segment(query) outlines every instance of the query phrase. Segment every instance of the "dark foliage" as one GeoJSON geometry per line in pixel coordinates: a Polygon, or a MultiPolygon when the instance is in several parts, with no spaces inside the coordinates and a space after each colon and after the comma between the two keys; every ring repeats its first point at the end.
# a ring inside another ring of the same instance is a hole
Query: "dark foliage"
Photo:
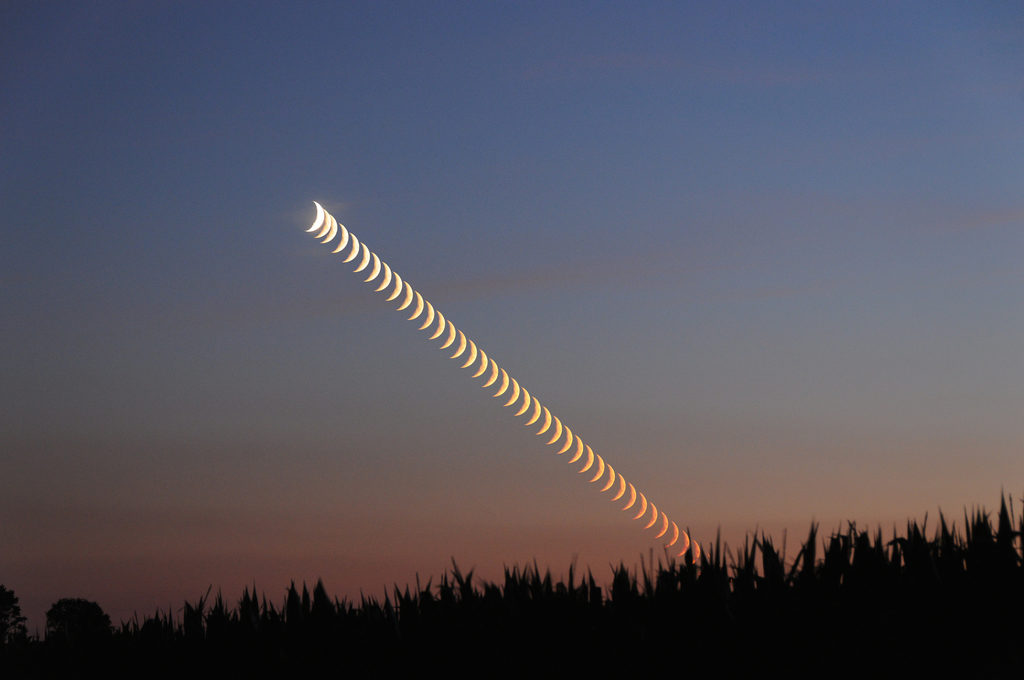
{"type": "MultiPolygon", "coordinates": [[[[570,567],[566,581],[557,581],[536,566],[506,568],[502,583],[476,582],[456,565],[435,584],[396,587],[381,600],[364,596],[358,604],[331,598],[320,581],[312,590],[291,584],[280,608],[247,588],[234,608],[209,593],[184,607],[179,621],[167,613],[122,624],[107,640],[90,642],[91,660],[107,675],[190,676],[284,676],[321,671],[332,676],[406,676],[434,669],[458,676],[597,674],[667,671],[678,673],[710,672],[727,677],[764,674],[794,677],[1014,677],[1024,668],[1024,568],[1021,545],[1024,516],[1013,519],[1013,508],[1003,502],[995,519],[981,509],[965,516],[963,532],[941,516],[930,540],[924,524],[908,523],[905,533],[886,540],[880,530],[871,534],[852,525],[820,542],[816,525],[790,564],[767,536],[756,537],[734,552],[716,542],[700,557],[700,562],[642,561],[639,569],[613,568],[611,582],[603,588],[589,571],[583,576],[570,567]]],[[[49,637],[6,662],[25,675],[46,675],[69,666],[49,637]]]]}

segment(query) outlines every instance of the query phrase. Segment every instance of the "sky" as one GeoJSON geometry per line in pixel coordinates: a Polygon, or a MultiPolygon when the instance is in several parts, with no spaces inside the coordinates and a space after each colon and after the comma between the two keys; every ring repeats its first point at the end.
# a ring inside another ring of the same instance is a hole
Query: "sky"
{"type": "Polygon", "coordinates": [[[438,579],[452,563],[492,580],[507,566],[536,562],[558,578],[572,563],[610,581],[610,565],[662,558],[661,544],[557,456],[347,266],[307,234],[317,200],[699,542],[769,533],[794,555],[813,520],[825,534],[849,523],[890,532],[912,519],[950,517],[1024,491],[1024,10],[1015,3],[61,2],[14,0],[0,4],[0,580],[18,595],[32,631],[44,628],[44,611],[61,596],[94,599],[117,621],[193,603],[211,586],[233,601],[247,585],[280,601],[289,583],[321,579],[338,597],[382,596],[391,586],[438,579]]]}

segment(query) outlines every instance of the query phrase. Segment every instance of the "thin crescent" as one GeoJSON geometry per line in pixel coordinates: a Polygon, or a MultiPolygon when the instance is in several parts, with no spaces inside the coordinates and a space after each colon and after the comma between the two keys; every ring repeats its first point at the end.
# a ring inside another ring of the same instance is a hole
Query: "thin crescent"
{"type": "Polygon", "coordinates": [[[590,484],[591,483],[595,482],[602,477],[605,471],[605,464],[602,457],[597,454],[598,470],[594,477],[589,480],[590,484]]]}
{"type": "Polygon", "coordinates": [[[458,330],[459,338],[459,343],[454,354],[449,358],[453,359],[458,358],[465,350],[467,346],[467,340],[463,332],[458,330]]]}
{"type": "Polygon", "coordinates": [[[407,281],[403,283],[405,290],[405,295],[400,305],[395,311],[400,311],[406,308],[410,305],[413,298],[414,291],[407,281]]]}
{"type": "Polygon", "coordinates": [[[636,503],[637,493],[633,484],[630,482],[630,495],[628,503],[622,509],[622,511],[628,510],[630,508],[636,503]]]}
{"type": "Polygon", "coordinates": [[[435,311],[432,305],[429,301],[426,301],[427,307],[427,314],[425,319],[422,325],[417,330],[423,330],[430,326],[434,319],[435,315],[435,311]]]}
{"type": "Polygon", "coordinates": [[[643,530],[646,530],[653,526],[656,523],[659,513],[654,503],[651,503],[650,506],[652,510],[652,517],[648,524],[643,527],[643,530]]]}
{"type": "Polygon", "coordinates": [[[563,427],[561,421],[556,417],[554,417],[555,431],[550,440],[545,445],[551,445],[555,443],[561,436],[563,431],[563,427]]]}
{"type": "Polygon", "coordinates": [[[331,215],[331,218],[328,222],[328,227],[326,236],[321,239],[321,243],[325,244],[329,242],[337,235],[338,229],[338,222],[331,215]]]}
{"type": "Polygon", "coordinates": [[[490,360],[491,368],[491,373],[486,382],[481,386],[486,388],[492,385],[497,379],[499,372],[499,368],[496,362],[492,359],[490,360]]]}
{"type": "Polygon", "coordinates": [[[365,283],[369,283],[378,276],[382,268],[380,259],[375,252],[371,254],[372,258],[373,264],[370,275],[364,281],[365,283]]]}
{"type": "Polygon", "coordinates": [[[680,551],[677,555],[677,557],[682,557],[689,548],[690,546],[690,540],[686,531],[682,531],[680,535],[684,539],[680,551]]]}
{"type": "Polygon", "coordinates": [[[679,535],[679,531],[678,527],[674,521],[670,524],[672,524],[673,530],[672,540],[665,547],[670,547],[674,545],[678,541],[679,535]]]}
{"type": "Polygon", "coordinates": [[[594,461],[594,454],[590,446],[588,445],[586,446],[587,454],[587,459],[586,464],[578,472],[580,475],[590,469],[594,461]]]}
{"type": "Polygon", "coordinates": [[[459,367],[464,369],[470,366],[476,359],[478,352],[477,348],[474,341],[469,340],[470,350],[469,356],[464,364],[459,367]]]}
{"type": "Polygon", "coordinates": [[[641,507],[639,511],[632,519],[636,520],[643,516],[646,512],[648,505],[645,495],[641,492],[639,494],[641,501],[641,507]]]}
{"type": "Polygon", "coordinates": [[[696,541],[692,542],[693,558],[695,564],[700,558],[702,553],[699,545],[696,541]]]}
{"type": "Polygon", "coordinates": [[[502,379],[499,385],[499,390],[492,396],[495,398],[500,396],[505,393],[509,386],[510,380],[508,375],[505,369],[501,369],[502,379]]]}
{"type": "Polygon", "coordinates": [[[354,274],[359,272],[366,268],[370,261],[371,253],[364,242],[361,245],[362,252],[362,256],[360,261],[357,267],[353,270],[354,274]]]}
{"type": "Polygon", "coordinates": [[[523,415],[529,407],[531,402],[531,397],[528,391],[524,387],[522,390],[523,402],[520,408],[514,415],[516,417],[523,415]]]}
{"type": "Polygon", "coordinates": [[[447,325],[449,329],[449,334],[445,341],[440,347],[439,349],[445,349],[449,347],[454,341],[456,337],[456,329],[450,320],[448,320],[447,325]]]}
{"type": "Polygon", "coordinates": [[[338,223],[339,230],[341,231],[342,235],[341,239],[336,247],[332,252],[332,254],[336,254],[342,251],[348,244],[350,239],[350,235],[348,231],[342,223],[338,223]]]}
{"type": "Polygon", "coordinates": [[[416,301],[416,305],[412,314],[407,320],[411,321],[416,319],[422,312],[424,308],[424,300],[421,294],[417,290],[415,293],[416,301]]]}
{"type": "Polygon", "coordinates": [[[313,201],[317,211],[315,220],[311,227],[306,230],[308,234],[320,228],[325,218],[325,212],[321,205],[317,202],[313,201]]]}
{"type": "Polygon", "coordinates": [[[552,423],[552,416],[548,408],[549,407],[544,407],[544,418],[541,429],[536,433],[538,436],[542,434],[547,431],[550,427],[552,423]]]}
{"type": "Polygon", "coordinates": [[[444,318],[442,313],[437,312],[436,316],[438,321],[438,326],[434,333],[427,339],[433,340],[439,337],[442,332],[446,326],[446,322],[444,318]]]}
{"type": "Polygon", "coordinates": [[[582,440],[580,439],[578,435],[575,435],[576,445],[576,449],[575,453],[573,457],[567,461],[568,464],[572,464],[576,462],[582,455],[584,449],[582,440]]]}
{"type": "Polygon", "coordinates": [[[573,435],[569,427],[567,425],[565,428],[566,438],[566,442],[560,450],[556,452],[556,455],[560,455],[565,453],[571,447],[573,439],[573,435]]]}
{"type": "Polygon", "coordinates": [[[502,407],[507,407],[512,405],[519,398],[520,394],[520,388],[518,383],[515,379],[511,379],[512,389],[512,394],[507,402],[502,407]]]}
{"type": "Polygon", "coordinates": [[[314,238],[319,240],[326,234],[330,231],[330,226],[332,219],[331,215],[325,211],[325,216],[324,220],[316,234],[314,234],[314,238]]]}
{"type": "Polygon", "coordinates": [[[471,378],[476,378],[482,375],[486,369],[489,361],[484,350],[480,350],[479,353],[481,361],[480,367],[478,369],[475,373],[471,375],[471,378]]]}
{"type": "Polygon", "coordinates": [[[616,474],[612,466],[609,463],[608,467],[609,471],[609,479],[605,486],[600,490],[600,494],[606,491],[614,484],[616,478],[616,474]]]}
{"type": "MultiPolygon", "coordinates": [[[[612,502],[616,502],[624,495],[626,488],[627,483],[625,478],[619,473],[619,490],[611,499],[612,502]]],[[[629,485],[632,486],[632,484],[629,485]]]]}
{"type": "Polygon", "coordinates": [[[393,276],[390,267],[387,263],[383,263],[385,273],[381,283],[375,290],[374,292],[380,292],[384,290],[391,282],[393,276]]]}
{"type": "Polygon", "coordinates": [[[668,531],[669,525],[669,520],[667,515],[662,512],[663,525],[661,531],[653,538],[659,539],[668,531]]]}
{"type": "Polygon", "coordinates": [[[529,426],[536,422],[539,418],[541,414],[541,405],[538,399],[534,399],[534,410],[530,418],[523,426],[529,426]]]}
{"type": "Polygon", "coordinates": [[[393,301],[401,292],[403,288],[403,282],[400,276],[397,272],[394,272],[394,279],[396,286],[394,290],[384,301],[393,301]]]}
{"type": "Polygon", "coordinates": [[[352,240],[352,249],[346,258],[342,260],[343,264],[349,262],[355,258],[358,253],[360,249],[360,243],[355,233],[351,234],[352,240]]]}

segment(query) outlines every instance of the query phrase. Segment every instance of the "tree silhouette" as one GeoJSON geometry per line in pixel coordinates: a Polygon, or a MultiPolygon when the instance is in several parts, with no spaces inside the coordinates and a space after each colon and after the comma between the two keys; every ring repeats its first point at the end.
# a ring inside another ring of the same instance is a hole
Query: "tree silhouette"
{"type": "Polygon", "coordinates": [[[111,622],[109,617],[97,603],[79,598],[62,598],[52,605],[46,614],[46,628],[47,640],[70,644],[75,646],[100,642],[109,638],[111,634],[111,622]]]}
{"type": "Polygon", "coordinates": [[[12,591],[0,584],[0,646],[4,646],[27,638],[27,630],[25,624],[26,618],[21,613],[18,597],[12,591]]]}

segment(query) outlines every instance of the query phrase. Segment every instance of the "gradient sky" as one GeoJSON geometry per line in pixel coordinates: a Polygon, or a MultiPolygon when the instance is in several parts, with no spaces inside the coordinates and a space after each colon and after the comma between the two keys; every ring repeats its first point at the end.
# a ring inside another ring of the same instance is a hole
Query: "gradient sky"
{"type": "Polygon", "coordinates": [[[577,474],[305,231],[320,201],[619,470],[703,542],[720,531],[733,544],[755,529],[788,536],[790,551],[814,519],[828,532],[849,520],[872,528],[997,504],[1001,489],[1019,499],[1024,481],[1024,14],[1019,3],[498,3],[14,2],[0,4],[0,581],[18,594],[34,630],[58,597],[94,598],[117,620],[198,599],[211,584],[233,600],[249,584],[279,601],[290,580],[323,578],[330,592],[350,597],[441,575],[451,559],[487,578],[533,559],[563,575],[573,559],[606,579],[611,562],[634,565],[659,546],[577,474]]]}

